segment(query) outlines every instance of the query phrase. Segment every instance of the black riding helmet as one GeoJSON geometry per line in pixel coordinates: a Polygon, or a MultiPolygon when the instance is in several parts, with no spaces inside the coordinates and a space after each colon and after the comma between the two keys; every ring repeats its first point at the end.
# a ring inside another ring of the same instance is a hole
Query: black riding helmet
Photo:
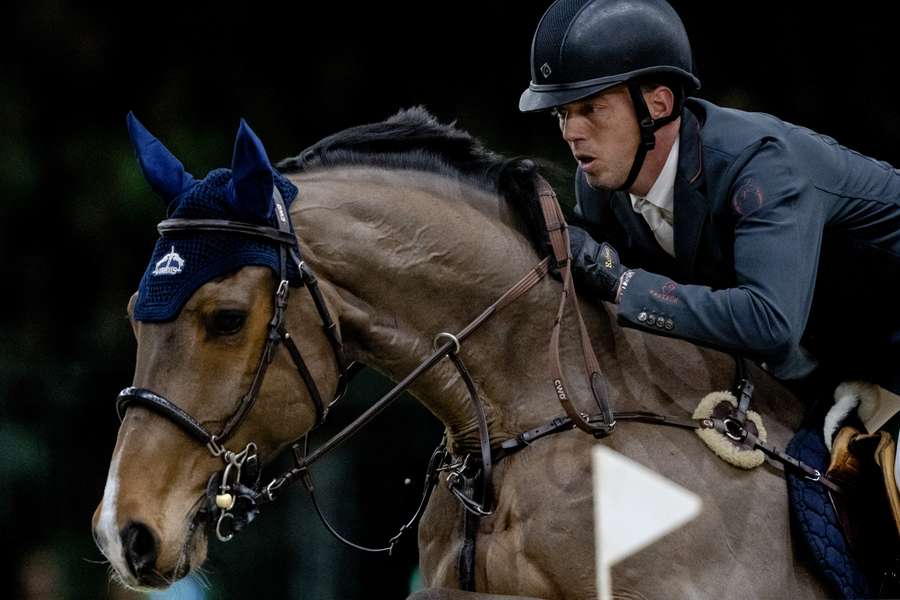
{"type": "Polygon", "coordinates": [[[630,174],[621,189],[629,188],[636,178],[647,152],[655,146],[655,130],[680,116],[684,98],[700,89],[700,82],[693,73],[692,53],[686,31],[677,13],[663,0],[556,0],[546,11],[539,24],[532,43],[531,60],[531,82],[520,98],[519,109],[523,112],[546,110],[589,97],[619,84],[627,84],[637,115],[642,137],[630,174]],[[651,118],[640,90],[640,82],[664,82],[672,88],[677,100],[672,115],[655,121],[651,118]]]}

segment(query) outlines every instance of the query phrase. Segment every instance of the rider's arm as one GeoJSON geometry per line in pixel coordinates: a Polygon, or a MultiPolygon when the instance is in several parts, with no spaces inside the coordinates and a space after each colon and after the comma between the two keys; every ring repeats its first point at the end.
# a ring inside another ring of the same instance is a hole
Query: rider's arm
{"type": "Polygon", "coordinates": [[[790,168],[791,161],[780,144],[774,141],[763,144],[735,178],[729,198],[735,219],[734,259],[736,285],[726,289],[714,289],[701,285],[682,285],[666,277],[638,269],[624,279],[619,296],[619,321],[624,325],[677,337],[725,350],[744,353],[775,362],[783,360],[797,346],[809,313],[817,269],[824,222],[823,210],[817,207],[815,195],[807,182],[790,168]]]}

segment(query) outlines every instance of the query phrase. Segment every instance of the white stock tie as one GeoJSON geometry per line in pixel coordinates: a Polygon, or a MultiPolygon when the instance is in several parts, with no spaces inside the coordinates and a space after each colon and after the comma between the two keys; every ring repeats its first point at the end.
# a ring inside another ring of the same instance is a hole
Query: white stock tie
{"type": "Polygon", "coordinates": [[[661,247],[670,255],[674,257],[674,250],[673,215],[669,212],[655,205],[644,198],[632,196],[633,205],[643,216],[661,247]]]}

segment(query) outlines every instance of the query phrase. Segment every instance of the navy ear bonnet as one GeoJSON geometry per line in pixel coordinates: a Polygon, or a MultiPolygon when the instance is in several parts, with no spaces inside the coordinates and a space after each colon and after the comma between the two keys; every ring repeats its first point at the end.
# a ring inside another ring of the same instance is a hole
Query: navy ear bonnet
{"type": "MultiPolygon", "coordinates": [[[[242,119],[238,132],[231,169],[214,169],[200,182],[185,171],[181,163],[129,113],[128,118],[129,132],[142,170],[149,184],[167,204],[167,217],[178,219],[223,219],[277,228],[273,198],[273,186],[277,188],[288,208],[297,195],[298,189],[271,167],[261,143],[242,119]]],[[[204,283],[250,265],[270,267],[277,275],[280,267],[279,243],[234,232],[197,231],[163,234],[157,241],[152,257],[140,283],[133,316],[138,321],[160,322],[174,320],[191,295],[204,283]]],[[[301,285],[301,276],[294,260],[288,259],[288,279],[292,286],[301,285]]]]}

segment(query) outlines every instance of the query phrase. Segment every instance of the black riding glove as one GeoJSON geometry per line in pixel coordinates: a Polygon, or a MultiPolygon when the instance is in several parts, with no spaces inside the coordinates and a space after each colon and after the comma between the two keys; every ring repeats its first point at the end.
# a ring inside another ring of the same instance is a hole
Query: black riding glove
{"type": "Polygon", "coordinates": [[[621,277],[628,269],[620,263],[618,254],[612,246],[605,242],[598,244],[584,229],[569,225],[568,229],[572,259],[572,271],[575,282],[578,286],[599,299],[609,302],[617,302],[617,294],[621,277]]]}

